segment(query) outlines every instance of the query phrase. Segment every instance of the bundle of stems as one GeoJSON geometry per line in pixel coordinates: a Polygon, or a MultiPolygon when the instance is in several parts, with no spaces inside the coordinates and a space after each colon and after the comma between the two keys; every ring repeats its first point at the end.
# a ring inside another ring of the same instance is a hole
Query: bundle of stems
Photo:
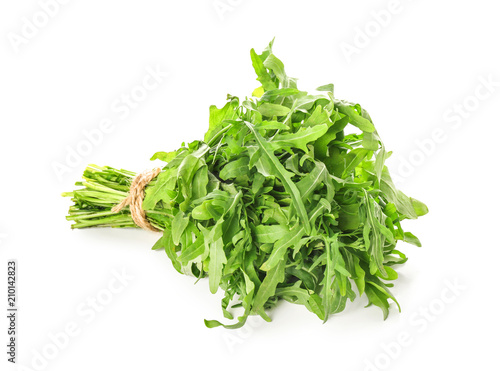
{"type": "MultiPolygon", "coordinates": [[[[128,206],[117,212],[113,212],[111,209],[128,196],[130,185],[137,174],[133,172],[121,169],[119,170],[109,166],[102,167],[92,164],[85,169],[81,180],[74,185],[83,188],[61,194],[65,197],[70,197],[74,204],[69,209],[69,215],[65,218],[73,223],[70,228],[77,229],[95,227],[106,227],[121,228],[126,227],[139,228],[133,220],[128,206]]],[[[171,214],[157,207],[152,210],[146,210],[146,217],[149,223],[159,230],[163,230],[165,218],[173,218],[171,214]]],[[[154,185],[156,180],[152,180],[150,185],[154,185]]]]}

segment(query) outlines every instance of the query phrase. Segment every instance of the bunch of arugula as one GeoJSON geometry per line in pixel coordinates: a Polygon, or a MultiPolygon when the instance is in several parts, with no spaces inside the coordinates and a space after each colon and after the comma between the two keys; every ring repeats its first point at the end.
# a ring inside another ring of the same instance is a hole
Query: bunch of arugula
{"type": "MultiPolygon", "coordinates": [[[[164,249],[177,271],[201,278],[208,275],[210,291],[215,294],[220,287],[225,291],[222,306],[224,317],[233,319],[230,308],[242,307],[242,314],[234,325],[223,325],[217,321],[204,321],[208,327],[238,328],[243,325],[249,315],[259,315],[269,321],[266,311],[281,299],[303,305],[325,322],[331,314],[343,311],[347,301],[356,299],[353,282],[360,296],[366,294],[369,303],[381,307],[385,320],[389,311],[389,298],[399,306],[389,288],[398,276],[392,266],[406,262],[406,256],[395,248],[398,239],[419,246],[419,240],[400,226],[403,219],[415,219],[428,211],[425,205],[396,189],[384,163],[390,154],[385,149],[368,113],[358,105],[335,99],[332,84],[320,87],[321,95],[311,95],[297,89],[296,80],[287,76],[282,62],[272,53],[272,41],[260,56],[251,49],[252,64],[262,85],[253,92],[254,98],[241,101],[230,95],[224,108],[210,107],[209,128],[203,140],[190,143],[173,152],[158,152],[152,157],[167,162],[160,174],[147,187],[143,206],[149,222],[164,233],[152,249],[164,249]],[[347,134],[346,125],[351,125],[355,132],[347,134]]],[[[66,219],[74,221],[73,229],[100,226],[119,227],[136,227],[127,208],[116,214],[110,209],[125,197],[135,173],[92,165],[86,169],[79,189],[63,195],[72,197],[74,202],[66,219]]]]}

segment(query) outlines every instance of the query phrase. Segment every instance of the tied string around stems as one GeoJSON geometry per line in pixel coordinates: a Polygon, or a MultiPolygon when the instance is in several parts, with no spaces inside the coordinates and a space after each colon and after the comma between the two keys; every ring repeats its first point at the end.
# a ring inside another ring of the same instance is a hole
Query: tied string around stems
{"type": "Polygon", "coordinates": [[[124,207],[129,206],[132,218],[136,225],[143,229],[157,232],[161,231],[156,228],[147,220],[145,211],[142,208],[142,204],[144,197],[144,191],[146,186],[162,171],[159,167],[154,169],[145,171],[135,177],[130,186],[129,195],[118,204],[112,208],[112,212],[116,213],[122,210],[124,207]]]}

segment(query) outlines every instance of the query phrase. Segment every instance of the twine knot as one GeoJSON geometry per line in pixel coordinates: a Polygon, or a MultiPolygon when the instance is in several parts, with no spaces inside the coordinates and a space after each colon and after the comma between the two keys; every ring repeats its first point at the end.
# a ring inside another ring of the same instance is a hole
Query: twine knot
{"type": "Polygon", "coordinates": [[[154,169],[145,171],[134,178],[130,186],[129,195],[118,204],[113,207],[111,211],[115,213],[121,211],[124,207],[129,206],[132,218],[137,226],[143,229],[157,232],[161,231],[155,227],[147,220],[145,211],[142,208],[142,204],[144,197],[144,191],[146,186],[162,171],[159,167],[154,169]]]}

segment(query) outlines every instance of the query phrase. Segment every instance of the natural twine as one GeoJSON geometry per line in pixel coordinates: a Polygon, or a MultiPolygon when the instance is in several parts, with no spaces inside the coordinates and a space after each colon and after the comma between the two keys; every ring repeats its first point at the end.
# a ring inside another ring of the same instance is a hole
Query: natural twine
{"type": "Polygon", "coordinates": [[[161,231],[152,225],[147,220],[145,211],[142,208],[142,204],[144,197],[144,190],[148,183],[153,179],[162,171],[159,167],[154,169],[145,171],[135,177],[130,186],[129,195],[118,204],[112,208],[112,212],[116,213],[120,211],[128,205],[130,209],[131,215],[136,225],[143,229],[157,232],[161,231]]]}

